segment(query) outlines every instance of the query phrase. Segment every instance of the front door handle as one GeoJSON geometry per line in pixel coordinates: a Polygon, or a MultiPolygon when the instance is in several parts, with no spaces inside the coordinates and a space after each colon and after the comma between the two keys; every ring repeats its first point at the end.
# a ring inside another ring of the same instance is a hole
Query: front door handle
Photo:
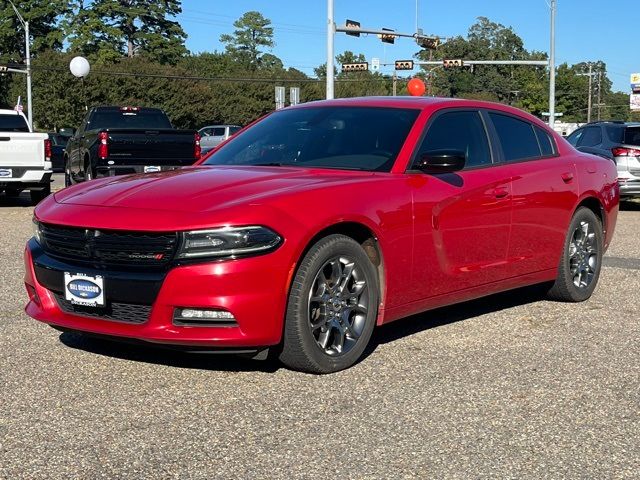
{"type": "Polygon", "coordinates": [[[561,176],[562,180],[566,183],[571,183],[574,177],[573,173],[569,172],[564,172],[566,173],[562,173],[561,176]]]}
{"type": "Polygon", "coordinates": [[[502,187],[498,187],[493,190],[493,195],[494,193],[495,198],[500,199],[505,198],[509,193],[508,189],[502,187]]]}

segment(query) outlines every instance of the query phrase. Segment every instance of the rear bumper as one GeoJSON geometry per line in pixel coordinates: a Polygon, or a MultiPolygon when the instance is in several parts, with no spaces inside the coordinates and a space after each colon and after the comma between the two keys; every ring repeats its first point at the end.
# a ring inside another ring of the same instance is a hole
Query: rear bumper
{"type": "Polygon", "coordinates": [[[12,177],[0,177],[0,188],[8,187],[23,188],[28,188],[35,187],[42,188],[51,183],[51,176],[53,172],[51,168],[16,167],[8,166],[6,167],[2,166],[1,169],[11,169],[12,173],[12,177]]]}
{"type": "Polygon", "coordinates": [[[620,180],[618,181],[620,194],[621,197],[640,196],[640,179],[634,179],[620,180]]]}
{"type": "Polygon", "coordinates": [[[150,312],[147,319],[141,323],[129,323],[67,312],[55,297],[63,295],[53,280],[37,276],[36,269],[48,269],[50,276],[61,275],[66,271],[94,274],[85,268],[59,263],[45,255],[35,240],[31,240],[25,250],[25,283],[30,298],[25,310],[29,316],[58,328],[114,337],[176,346],[233,349],[256,349],[278,344],[281,339],[290,268],[286,264],[278,250],[266,255],[235,260],[177,266],[163,273],[157,278],[121,278],[122,272],[102,272],[106,298],[116,295],[129,296],[124,300],[131,301],[139,287],[139,301],[150,301],[150,312]],[[180,307],[221,309],[231,312],[235,318],[235,326],[184,326],[173,324],[174,311],[180,307]]]}
{"type": "Polygon", "coordinates": [[[174,170],[187,165],[162,165],[154,164],[152,160],[146,165],[110,165],[108,166],[100,165],[96,167],[96,171],[97,177],[102,177],[122,175],[141,173],[152,173],[150,172],[146,172],[145,169],[153,168],[152,172],[174,170]]]}

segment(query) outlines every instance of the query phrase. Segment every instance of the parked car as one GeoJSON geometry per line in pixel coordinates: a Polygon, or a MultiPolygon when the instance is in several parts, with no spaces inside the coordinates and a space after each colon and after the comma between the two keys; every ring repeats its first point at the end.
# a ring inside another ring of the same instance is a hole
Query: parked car
{"type": "Polygon", "coordinates": [[[65,185],[69,185],[103,176],[110,176],[133,173],[144,173],[170,170],[183,166],[191,165],[200,158],[201,154],[199,134],[193,130],[178,130],[173,128],[167,115],[161,109],[138,107],[111,107],[95,107],[89,110],[81,125],[67,143],[65,158],[65,185]]]}
{"type": "Polygon", "coordinates": [[[102,179],[58,191],[34,210],[34,236],[26,247],[27,314],[56,328],[200,351],[207,349],[262,355],[273,346],[286,366],[303,371],[325,373],[349,367],[361,357],[375,327],[423,311],[522,286],[549,282],[551,298],[573,302],[587,300],[597,285],[603,255],[613,236],[619,200],[615,165],[607,159],[579,152],[539,120],[513,107],[485,102],[440,98],[367,98],[315,102],[275,111],[231,139],[195,167],[154,174],[102,179]]]}
{"type": "Polygon", "coordinates": [[[51,143],[51,159],[53,172],[64,172],[64,161],[65,148],[71,135],[66,135],[54,132],[49,132],[48,137],[51,143]]]}
{"type": "Polygon", "coordinates": [[[573,132],[567,139],[573,145],[579,150],[601,156],[613,160],[617,166],[620,195],[624,198],[629,198],[640,195],[640,123],[636,123],[617,121],[602,121],[589,123],[573,132]]]}
{"type": "Polygon", "coordinates": [[[214,125],[201,128],[199,131],[201,138],[201,145],[203,154],[214,148],[227,139],[239,131],[242,127],[235,125],[214,125]]]}
{"type": "Polygon", "coordinates": [[[46,134],[42,133],[34,133],[23,113],[13,110],[0,110],[0,190],[4,190],[5,194],[9,196],[18,196],[22,190],[29,190],[33,202],[37,203],[51,193],[51,143],[46,134]]]}

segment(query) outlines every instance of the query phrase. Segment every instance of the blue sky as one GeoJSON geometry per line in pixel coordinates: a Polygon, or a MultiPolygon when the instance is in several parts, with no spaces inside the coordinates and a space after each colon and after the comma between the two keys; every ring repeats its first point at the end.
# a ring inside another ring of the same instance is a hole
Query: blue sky
{"type": "MultiPolygon", "coordinates": [[[[257,10],[273,22],[276,45],[272,52],[283,60],[285,66],[295,67],[309,74],[313,74],[313,67],[326,62],[326,0],[230,0],[183,0],[183,12],[178,18],[188,35],[187,47],[194,52],[224,50],[218,39],[221,34],[233,32],[232,23],[246,11],[257,10]]],[[[634,4],[631,0],[559,0],[556,24],[556,57],[558,63],[602,60],[607,64],[609,78],[614,82],[614,90],[629,91],[629,73],[640,71],[640,59],[633,45],[637,45],[637,29],[633,26],[634,4]]],[[[469,27],[480,15],[513,28],[523,39],[527,49],[549,51],[549,8],[546,0],[418,0],[418,25],[427,33],[442,36],[465,35],[469,27]]],[[[335,22],[341,25],[347,18],[359,21],[362,26],[376,29],[384,27],[407,33],[414,33],[416,24],[416,0],[334,0],[335,22]]],[[[383,63],[411,57],[418,49],[410,39],[397,39],[394,45],[384,44],[374,36],[356,38],[337,33],[335,48],[337,53],[347,50],[365,54],[368,60],[377,56],[383,63]]]]}

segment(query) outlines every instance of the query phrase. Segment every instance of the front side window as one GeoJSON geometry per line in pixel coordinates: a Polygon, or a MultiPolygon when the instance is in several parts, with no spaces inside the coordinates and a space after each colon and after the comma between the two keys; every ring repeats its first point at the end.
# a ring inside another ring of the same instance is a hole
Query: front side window
{"type": "Polygon", "coordinates": [[[509,162],[540,157],[541,151],[532,125],[528,122],[506,115],[495,113],[488,113],[494,125],[502,147],[505,161],[509,162]]]}
{"type": "Polygon", "coordinates": [[[390,171],[419,113],[417,109],[370,107],[340,106],[336,107],[309,107],[285,109],[274,112],[225,144],[203,163],[209,165],[246,165],[291,166],[376,171],[390,171]]]}
{"type": "Polygon", "coordinates": [[[466,157],[465,168],[492,164],[486,132],[479,111],[456,111],[444,113],[438,116],[428,128],[424,139],[418,151],[417,159],[427,152],[442,150],[455,150],[464,152],[466,157]]]}
{"type": "Polygon", "coordinates": [[[225,136],[225,128],[223,127],[217,127],[212,129],[213,132],[212,135],[217,137],[221,137],[225,136]]]}

